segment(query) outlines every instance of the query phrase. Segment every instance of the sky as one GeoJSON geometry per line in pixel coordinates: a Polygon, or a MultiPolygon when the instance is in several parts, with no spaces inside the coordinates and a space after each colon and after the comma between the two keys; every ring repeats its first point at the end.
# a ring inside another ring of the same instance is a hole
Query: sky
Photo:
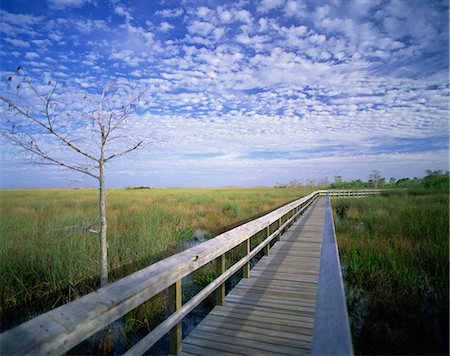
{"type": "MultiPolygon", "coordinates": [[[[140,186],[173,187],[270,186],[295,180],[304,181],[326,177],[332,182],[337,174],[346,179],[367,179],[374,168],[387,178],[422,177],[427,169],[449,170],[449,1],[413,0],[353,0],[310,1],[306,0],[208,1],[41,0],[2,0],[0,14],[1,95],[14,100],[15,91],[7,79],[20,65],[36,83],[63,83],[64,90],[59,93],[59,119],[68,121],[66,112],[77,113],[94,104],[77,99],[86,94],[91,98],[98,98],[105,84],[113,79],[135,82],[145,91],[135,112],[131,113],[122,134],[112,144],[123,148],[139,139],[145,141],[144,148],[107,164],[107,185],[113,187],[140,186]]],[[[1,137],[1,188],[96,186],[91,178],[46,165],[30,164],[35,160],[1,137]]],[[[72,114],[68,137],[89,143],[98,139],[72,114]]],[[[50,152],[58,150],[44,133],[39,138],[50,152]]],[[[7,125],[3,118],[0,126],[3,131],[7,125]]],[[[2,103],[3,114],[8,108],[2,103]]],[[[60,153],[70,158],[70,153],[60,153]]]]}

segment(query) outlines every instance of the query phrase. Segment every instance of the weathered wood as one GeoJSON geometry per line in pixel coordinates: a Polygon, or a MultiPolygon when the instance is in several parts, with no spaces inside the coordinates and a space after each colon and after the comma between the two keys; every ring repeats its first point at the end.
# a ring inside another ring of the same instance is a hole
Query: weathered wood
{"type": "MultiPolygon", "coordinates": [[[[246,263],[243,268],[243,277],[246,278],[250,278],[250,261],[246,263]]],[[[244,249],[244,254],[245,256],[249,255],[250,251],[250,239],[248,239],[243,243],[244,249]]]]}
{"type": "MultiPolygon", "coordinates": [[[[181,280],[177,280],[169,289],[169,312],[172,314],[176,312],[181,308],[182,304],[182,289],[181,280]]],[[[174,355],[178,355],[181,353],[182,339],[182,324],[180,320],[170,331],[169,348],[169,354],[174,355]]]]}
{"type": "Polygon", "coordinates": [[[329,196],[327,198],[327,204],[324,219],[324,227],[320,269],[319,290],[317,301],[317,313],[315,319],[314,326],[312,355],[353,355],[353,349],[344,289],[334,228],[333,217],[331,209],[329,196]]]}
{"type": "Polygon", "coordinates": [[[283,232],[282,228],[281,230],[282,223],[282,219],[281,216],[278,220],[278,230],[280,230],[280,234],[277,236],[276,241],[280,241],[281,237],[281,235],[283,232]]]}
{"type": "Polygon", "coordinates": [[[176,312],[159,325],[147,335],[143,338],[126,353],[129,355],[142,354],[147,350],[178,322],[197,306],[210,294],[219,286],[221,285],[229,278],[259,253],[263,249],[265,245],[270,243],[278,234],[279,230],[277,230],[257,246],[246,256],[240,260],[219,276],[212,282],[198,293],[186,303],[176,312]]]}
{"type": "MultiPolygon", "coordinates": [[[[311,348],[319,273],[324,205],[324,200],[314,206],[316,213],[303,215],[302,219],[294,223],[292,228],[285,233],[282,241],[275,244],[269,256],[264,256],[252,270],[252,279],[242,279],[226,297],[224,306],[215,308],[183,342],[186,346],[193,343],[200,347],[229,350],[238,345],[251,346],[250,350],[239,350],[245,354],[256,354],[261,351],[277,354],[296,354],[308,353],[311,348]],[[305,253],[300,249],[313,245],[313,259],[303,257],[299,252],[305,253]],[[303,238],[302,234],[304,230],[310,231],[310,240],[316,243],[299,243],[303,238]],[[301,246],[296,249],[291,246],[301,246]]],[[[304,211],[299,211],[291,216],[283,223],[278,222],[278,231],[285,229],[304,211]]]]}
{"type": "MultiPolygon", "coordinates": [[[[217,288],[216,293],[216,305],[222,306],[224,304],[225,296],[225,284],[223,283],[217,288]]],[[[225,272],[225,253],[217,258],[216,259],[216,275],[219,276],[225,272]]]]}
{"type": "MultiPolygon", "coordinates": [[[[267,244],[264,248],[264,255],[268,256],[269,255],[270,245],[271,244],[267,244]]],[[[270,226],[267,226],[265,232],[266,230],[266,237],[267,239],[270,235],[270,226]]]]}

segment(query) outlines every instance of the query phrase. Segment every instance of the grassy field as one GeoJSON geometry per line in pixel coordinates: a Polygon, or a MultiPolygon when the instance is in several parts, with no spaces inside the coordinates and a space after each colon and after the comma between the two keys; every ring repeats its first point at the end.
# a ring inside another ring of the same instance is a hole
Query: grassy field
{"type": "MultiPolygon", "coordinates": [[[[97,237],[68,227],[83,224],[87,225],[97,218],[97,194],[96,190],[2,190],[0,194],[0,241],[1,304],[2,329],[89,292],[98,287],[98,260],[99,250],[97,237]]],[[[307,194],[314,189],[282,188],[254,188],[250,189],[123,189],[110,192],[107,205],[108,223],[109,262],[111,280],[116,280],[180,250],[184,241],[203,236],[209,238],[259,214],[266,212],[307,194]]]]}
{"type": "Polygon", "coordinates": [[[360,354],[448,354],[449,300],[449,199],[448,194],[428,194],[424,191],[419,196],[405,193],[364,199],[343,199],[331,201],[335,215],[336,232],[346,287],[347,302],[349,310],[355,353],[360,354]]]}

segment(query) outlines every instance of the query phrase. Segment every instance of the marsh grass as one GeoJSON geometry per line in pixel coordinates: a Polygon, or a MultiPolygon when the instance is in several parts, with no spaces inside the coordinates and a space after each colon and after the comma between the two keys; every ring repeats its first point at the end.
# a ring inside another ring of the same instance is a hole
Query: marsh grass
{"type": "Polygon", "coordinates": [[[448,354],[448,305],[449,271],[448,267],[449,235],[449,217],[448,194],[413,191],[411,195],[406,192],[390,194],[380,197],[361,199],[339,199],[331,201],[335,215],[336,232],[346,287],[347,301],[351,322],[354,347],[357,354],[448,354]]]}
{"type": "MultiPolygon", "coordinates": [[[[97,237],[67,227],[90,223],[97,218],[98,193],[94,190],[2,190],[0,194],[0,237],[1,305],[2,331],[54,307],[58,306],[96,289],[98,285],[98,262],[99,250],[97,237]]],[[[207,232],[210,237],[311,192],[315,188],[297,189],[249,188],[249,189],[120,189],[109,192],[107,208],[110,280],[114,281],[181,250],[184,241],[192,238],[197,228],[207,232]]],[[[208,266],[198,273],[198,280],[210,281],[213,275],[208,266]]],[[[128,320],[143,320],[132,315],[128,320]]]]}

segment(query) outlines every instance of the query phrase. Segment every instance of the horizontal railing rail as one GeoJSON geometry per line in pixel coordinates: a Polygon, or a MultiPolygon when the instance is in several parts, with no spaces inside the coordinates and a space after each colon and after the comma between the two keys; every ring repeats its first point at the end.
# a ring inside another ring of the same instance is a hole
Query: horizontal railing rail
{"type": "Polygon", "coordinates": [[[361,197],[373,195],[378,195],[387,190],[377,189],[366,189],[356,190],[340,189],[338,190],[325,190],[319,191],[320,195],[323,196],[329,194],[330,198],[339,197],[361,197]]]}
{"type": "Polygon", "coordinates": [[[250,261],[260,250],[268,254],[271,241],[278,238],[324,191],[315,191],[307,196],[294,201],[261,217],[221,234],[214,238],[153,264],[118,281],[69,303],[54,309],[5,332],[0,335],[0,346],[3,354],[60,354],[69,350],[161,292],[169,289],[169,309],[172,314],[129,350],[129,354],[143,353],[170,330],[170,353],[177,354],[181,352],[181,320],[216,289],[216,304],[222,305],[225,297],[225,287],[224,282],[243,267],[244,277],[249,277],[250,269],[250,261]],[[186,303],[181,306],[181,279],[205,265],[215,260],[218,277],[186,303]],[[246,252],[245,256],[225,271],[225,253],[242,244],[246,252]],[[267,237],[250,251],[250,238],[264,230],[267,237]],[[270,227],[275,230],[270,234],[270,227]]]}
{"type": "Polygon", "coordinates": [[[353,349],[346,302],[343,278],[342,276],[332,210],[328,194],[327,198],[324,222],[318,286],[313,332],[312,346],[311,355],[353,355],[353,349]]]}

